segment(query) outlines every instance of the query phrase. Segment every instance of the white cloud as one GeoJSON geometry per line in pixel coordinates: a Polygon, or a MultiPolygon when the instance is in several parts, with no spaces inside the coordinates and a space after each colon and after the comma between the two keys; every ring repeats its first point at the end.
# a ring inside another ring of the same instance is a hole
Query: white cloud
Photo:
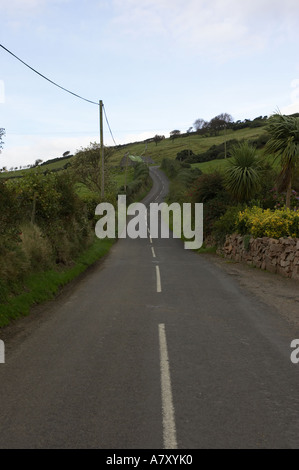
{"type": "Polygon", "coordinates": [[[17,166],[30,164],[34,163],[36,159],[41,159],[44,161],[62,156],[65,151],[75,152],[82,147],[89,146],[90,142],[99,141],[99,136],[73,137],[42,137],[34,135],[25,135],[27,136],[18,135],[5,140],[5,144],[0,157],[0,168],[6,166],[9,168],[17,166]]]}
{"type": "MultiPolygon", "coordinates": [[[[50,6],[59,3],[67,3],[71,0],[12,0],[6,1],[1,2],[1,15],[5,15],[12,16],[12,15],[20,20],[25,16],[30,16],[34,13],[40,13],[46,6],[50,6]]],[[[19,22],[17,19],[16,24],[19,22]]]]}
{"type": "Polygon", "coordinates": [[[299,79],[295,79],[291,82],[291,86],[294,90],[291,94],[292,101],[296,103],[297,102],[299,102],[299,79]]]}
{"type": "Polygon", "coordinates": [[[299,102],[295,103],[293,103],[288,106],[285,107],[281,109],[282,114],[289,115],[297,113],[299,113],[299,102]]]}
{"type": "Polygon", "coordinates": [[[22,13],[27,12],[31,12],[34,10],[38,10],[46,4],[48,0],[12,0],[8,1],[5,1],[1,6],[1,14],[12,14],[16,14],[20,15],[22,13]]]}
{"type": "Polygon", "coordinates": [[[296,79],[292,80],[291,85],[292,91],[290,95],[291,100],[291,104],[281,109],[281,113],[288,115],[296,113],[299,113],[299,79],[296,79]]]}
{"type": "Polygon", "coordinates": [[[230,55],[250,53],[264,49],[268,45],[287,39],[291,34],[298,36],[297,19],[299,12],[299,5],[297,0],[285,0],[282,4],[281,0],[252,0],[248,2],[235,0],[177,0],[119,0],[113,0],[116,13],[113,23],[118,34],[135,38],[146,38],[151,35],[165,37],[175,47],[189,48],[208,55],[215,55],[229,57],[230,55]]]}

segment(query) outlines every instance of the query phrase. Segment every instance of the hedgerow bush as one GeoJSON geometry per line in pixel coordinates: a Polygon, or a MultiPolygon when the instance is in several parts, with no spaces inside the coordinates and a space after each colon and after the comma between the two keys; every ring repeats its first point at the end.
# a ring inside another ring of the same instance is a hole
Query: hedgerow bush
{"type": "Polygon", "coordinates": [[[0,286],[2,302],[6,297],[8,292],[14,292],[17,284],[21,282],[27,274],[44,270],[60,264],[70,265],[91,242],[93,238],[93,227],[85,204],[77,195],[71,176],[67,172],[45,175],[38,171],[30,171],[25,177],[7,182],[0,182],[0,286]]]}
{"type": "Polygon", "coordinates": [[[149,169],[147,165],[143,163],[137,163],[134,168],[134,173],[133,180],[127,186],[125,192],[125,188],[123,185],[120,189],[120,193],[126,194],[127,198],[127,203],[133,202],[137,195],[143,191],[149,188],[151,179],[149,175],[149,169]]]}
{"type": "Polygon", "coordinates": [[[230,206],[226,211],[219,219],[214,222],[212,233],[214,238],[218,245],[222,245],[225,241],[226,235],[233,234],[236,230],[236,222],[238,218],[239,214],[242,209],[241,205],[236,206],[230,206]]]}
{"type": "Polygon", "coordinates": [[[209,174],[201,174],[190,187],[188,194],[188,198],[191,203],[204,203],[203,218],[203,227],[204,237],[211,235],[215,223],[226,211],[231,201],[229,193],[226,190],[224,184],[224,178],[222,174],[216,171],[216,172],[209,174]]]}
{"type": "Polygon", "coordinates": [[[249,234],[256,238],[261,237],[279,238],[284,237],[290,237],[295,238],[299,237],[299,212],[284,208],[285,209],[272,211],[269,209],[264,210],[264,209],[257,207],[247,208],[239,213],[236,220],[236,231],[242,235],[249,234]]]}

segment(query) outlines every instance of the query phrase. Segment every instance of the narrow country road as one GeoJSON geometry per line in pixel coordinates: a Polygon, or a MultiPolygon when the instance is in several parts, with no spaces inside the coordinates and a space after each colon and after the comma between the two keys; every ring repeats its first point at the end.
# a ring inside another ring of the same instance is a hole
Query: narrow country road
{"type": "MultiPolygon", "coordinates": [[[[0,364],[0,448],[27,448],[182,449],[218,448],[299,448],[299,365],[292,364],[290,342],[299,336],[299,331],[258,298],[237,283],[236,279],[207,258],[184,249],[182,241],[175,239],[125,239],[119,240],[105,260],[55,300],[44,307],[45,311],[30,320],[30,333],[13,336],[6,342],[6,364],[0,364]]],[[[144,202],[161,202],[167,193],[168,181],[158,169],[151,169],[154,186],[144,202]]]]}

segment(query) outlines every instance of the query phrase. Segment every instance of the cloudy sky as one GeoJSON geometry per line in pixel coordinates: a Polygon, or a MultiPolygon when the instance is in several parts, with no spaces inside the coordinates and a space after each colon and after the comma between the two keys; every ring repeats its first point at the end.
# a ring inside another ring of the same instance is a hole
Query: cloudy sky
{"type": "MultiPolygon", "coordinates": [[[[223,112],[230,113],[235,120],[270,115],[278,109],[287,114],[299,111],[299,0],[141,0],[0,0],[1,12],[0,43],[35,69],[60,85],[85,98],[97,102],[103,100],[113,135],[117,144],[143,139],[159,133],[167,137],[172,129],[186,131],[198,117],[208,120],[223,112]]],[[[6,129],[5,143],[0,159],[0,166],[18,166],[32,163],[38,158],[45,160],[59,156],[67,150],[73,152],[92,141],[99,141],[98,106],[78,99],[47,82],[0,48],[0,126],[6,129]]],[[[113,143],[107,125],[104,134],[106,146],[113,143]]]]}

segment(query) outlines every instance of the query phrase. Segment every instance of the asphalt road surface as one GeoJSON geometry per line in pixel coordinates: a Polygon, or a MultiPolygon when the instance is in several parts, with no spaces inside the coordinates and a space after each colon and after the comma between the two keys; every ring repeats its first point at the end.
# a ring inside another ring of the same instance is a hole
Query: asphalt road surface
{"type": "MultiPolygon", "coordinates": [[[[149,239],[122,239],[116,243],[107,257],[78,281],[72,284],[54,301],[42,307],[39,313],[18,323],[21,332],[8,338],[6,344],[6,364],[0,364],[0,448],[73,448],[140,449],[261,448],[299,448],[299,365],[291,363],[291,341],[299,337],[299,331],[257,297],[238,284],[235,278],[206,258],[185,249],[179,239],[149,239]]],[[[167,180],[159,170],[152,169],[154,184],[144,203],[162,201],[168,190],[167,180]]]]}

